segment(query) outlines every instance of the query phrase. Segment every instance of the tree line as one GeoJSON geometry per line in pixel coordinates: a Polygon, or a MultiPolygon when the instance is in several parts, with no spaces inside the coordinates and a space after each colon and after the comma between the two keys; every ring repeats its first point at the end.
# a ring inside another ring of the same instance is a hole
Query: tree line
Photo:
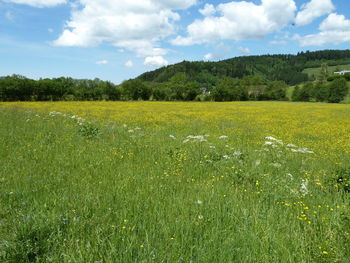
{"type": "Polygon", "coordinates": [[[348,73],[342,76],[338,75],[332,75],[327,77],[327,80],[320,79],[316,81],[312,82],[308,82],[302,85],[297,85],[294,89],[292,97],[292,101],[317,102],[322,102],[337,103],[342,102],[347,95],[348,95],[349,91],[348,81],[350,81],[350,74],[348,73]]]}
{"type": "Polygon", "coordinates": [[[233,101],[256,100],[286,100],[286,90],[288,86],[282,81],[266,81],[258,76],[246,76],[241,79],[226,77],[221,79],[213,86],[203,86],[196,81],[191,81],[187,74],[183,72],[179,72],[172,77],[169,81],[161,83],[151,82],[144,82],[138,79],[129,80],[124,82],[120,85],[116,85],[110,82],[98,79],[90,80],[78,80],[70,78],[60,78],[33,80],[19,75],[6,76],[0,78],[0,101],[73,101],[112,100],[110,101],[125,100],[149,100],[172,101],[233,101]]]}
{"type": "MultiPolygon", "coordinates": [[[[119,85],[98,79],[90,80],[78,80],[70,78],[59,78],[34,80],[18,75],[14,75],[0,78],[0,101],[99,101],[104,100],[108,101],[133,100],[178,101],[238,101],[289,100],[286,95],[289,87],[284,81],[268,81],[257,75],[253,76],[245,76],[241,79],[236,78],[226,77],[216,81],[214,86],[201,85],[198,81],[191,81],[189,76],[183,72],[179,72],[172,77],[169,81],[160,83],[143,81],[139,79],[134,79],[126,81],[119,85]]],[[[350,81],[350,73],[343,76],[328,75],[320,74],[319,79],[313,82],[307,82],[301,85],[297,85],[294,89],[292,100],[297,101],[306,101],[341,102],[348,93],[347,81],[350,81]]]]}

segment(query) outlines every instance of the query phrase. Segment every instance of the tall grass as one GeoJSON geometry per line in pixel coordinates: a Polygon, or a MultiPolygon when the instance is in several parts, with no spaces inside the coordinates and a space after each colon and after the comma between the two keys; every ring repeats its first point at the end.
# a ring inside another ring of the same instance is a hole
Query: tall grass
{"type": "MultiPolygon", "coordinates": [[[[285,138],[251,138],[255,134],[260,134],[261,128],[253,123],[236,125],[228,120],[214,123],[204,122],[193,118],[188,122],[175,126],[171,123],[164,125],[147,125],[141,122],[100,121],[96,118],[78,119],[71,114],[61,114],[26,110],[14,107],[0,107],[0,262],[7,262],[344,262],[348,262],[350,255],[350,224],[348,184],[350,180],[349,153],[338,151],[336,160],[309,147],[313,139],[317,142],[317,134],[308,137],[308,147],[292,141],[284,142],[277,140],[285,138]]],[[[348,117],[349,108],[341,111],[348,117]]],[[[324,110],[332,115],[332,107],[324,110]]],[[[269,110],[269,104],[264,104],[265,110],[269,110]]],[[[184,108],[194,106],[183,103],[184,108]]]]}

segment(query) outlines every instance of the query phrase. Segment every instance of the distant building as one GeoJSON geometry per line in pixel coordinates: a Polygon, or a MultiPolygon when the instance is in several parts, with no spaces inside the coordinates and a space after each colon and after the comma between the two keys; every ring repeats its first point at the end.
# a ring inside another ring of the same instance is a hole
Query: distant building
{"type": "Polygon", "coordinates": [[[350,73],[350,70],[345,70],[338,72],[334,72],[335,75],[345,75],[346,73],[350,73]]]}

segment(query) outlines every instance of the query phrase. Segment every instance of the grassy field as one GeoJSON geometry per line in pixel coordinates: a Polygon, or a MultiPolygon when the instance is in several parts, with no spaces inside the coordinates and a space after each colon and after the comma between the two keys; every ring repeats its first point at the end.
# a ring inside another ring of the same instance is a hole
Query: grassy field
{"type": "MultiPolygon", "coordinates": [[[[332,66],[328,66],[328,70],[330,74],[331,74],[338,70],[342,71],[343,70],[350,70],[350,64],[346,65],[332,66]]],[[[309,77],[315,76],[317,78],[318,74],[319,76],[320,70],[322,68],[308,68],[304,70],[303,73],[305,73],[309,75],[309,77]]]]}
{"type": "Polygon", "coordinates": [[[350,105],[274,102],[208,103],[113,102],[50,102],[44,103],[0,103],[0,262],[292,262],[350,262],[350,215],[349,210],[350,192],[350,105]]]}

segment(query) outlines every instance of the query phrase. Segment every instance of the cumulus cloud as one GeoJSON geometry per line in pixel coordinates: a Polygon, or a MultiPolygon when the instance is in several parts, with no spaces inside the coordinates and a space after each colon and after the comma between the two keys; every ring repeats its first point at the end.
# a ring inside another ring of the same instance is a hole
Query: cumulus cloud
{"type": "Polygon", "coordinates": [[[22,4],[31,6],[40,8],[57,6],[58,5],[67,3],[67,0],[6,0],[6,2],[10,2],[18,4],[22,4]]]}
{"type": "Polygon", "coordinates": [[[200,9],[199,12],[204,16],[210,16],[215,14],[216,13],[216,9],[215,9],[214,5],[210,4],[206,4],[203,9],[200,9]]]}
{"type": "Polygon", "coordinates": [[[144,65],[147,66],[158,68],[163,66],[167,66],[169,64],[168,61],[161,56],[149,56],[151,57],[146,57],[144,61],[144,65]]]}
{"type": "MultiPolygon", "coordinates": [[[[185,37],[179,36],[171,42],[175,45],[187,45],[198,44],[220,40],[243,40],[260,39],[271,33],[279,30],[295,20],[295,16],[296,6],[294,0],[262,0],[260,5],[245,1],[224,3],[215,7],[215,10],[218,15],[206,16],[204,19],[195,21],[187,27],[187,32],[188,36],[185,37]]],[[[205,14],[213,14],[213,11],[203,11],[209,10],[209,6],[201,11],[205,14]]]]}
{"type": "Polygon", "coordinates": [[[133,62],[130,60],[129,60],[123,65],[128,68],[132,68],[133,66],[133,62]]]}
{"type": "Polygon", "coordinates": [[[242,47],[238,47],[238,49],[239,53],[243,55],[247,55],[251,53],[250,49],[248,48],[242,47]]]}
{"type": "Polygon", "coordinates": [[[350,20],[347,20],[344,15],[339,15],[335,13],[331,13],[321,24],[320,27],[319,27],[321,31],[350,31],[350,20]]]}
{"type": "Polygon", "coordinates": [[[206,61],[209,61],[214,59],[214,55],[211,53],[207,53],[209,54],[204,55],[203,59],[206,61]]]}
{"type": "Polygon", "coordinates": [[[185,9],[196,3],[196,0],[162,0],[164,1],[152,0],[133,1],[127,0],[106,0],[102,2],[99,0],[79,0],[82,8],[74,8],[71,15],[71,19],[66,23],[66,27],[63,32],[53,44],[59,46],[76,46],[81,47],[96,46],[104,42],[109,43],[119,48],[127,49],[136,52],[138,56],[162,56],[167,53],[167,50],[158,47],[157,43],[175,32],[175,22],[179,20],[180,16],[175,10],[185,9]]]}
{"type": "Polygon", "coordinates": [[[322,22],[319,28],[320,32],[316,34],[312,34],[304,36],[297,36],[296,38],[299,42],[301,46],[321,46],[327,44],[338,44],[348,42],[350,42],[350,20],[347,20],[344,15],[339,15],[335,13],[332,13],[322,22]]]}
{"type": "Polygon", "coordinates": [[[109,63],[107,60],[100,60],[102,61],[97,61],[96,64],[99,65],[105,65],[109,63]]]}
{"type": "Polygon", "coordinates": [[[305,3],[302,7],[302,11],[298,12],[297,16],[295,21],[296,25],[301,26],[309,24],[317,18],[328,14],[332,12],[335,8],[332,2],[332,0],[312,0],[306,4],[305,3]]]}

